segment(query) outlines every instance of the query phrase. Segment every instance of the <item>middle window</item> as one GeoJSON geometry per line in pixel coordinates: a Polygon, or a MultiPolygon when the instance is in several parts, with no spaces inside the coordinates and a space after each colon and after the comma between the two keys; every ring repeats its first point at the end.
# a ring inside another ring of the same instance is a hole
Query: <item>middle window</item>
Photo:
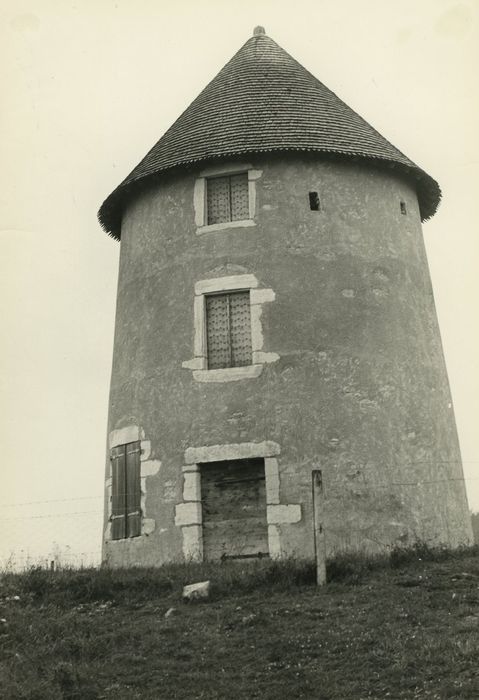
{"type": "Polygon", "coordinates": [[[249,210],[248,177],[247,172],[233,175],[218,177],[208,178],[206,182],[207,212],[207,224],[209,225],[227,222],[246,220],[249,219],[249,210]]]}
{"type": "Polygon", "coordinates": [[[232,367],[247,366],[252,364],[251,321],[250,306],[250,291],[238,291],[228,293],[207,295],[205,299],[206,311],[207,360],[209,369],[216,369],[232,367]]]}

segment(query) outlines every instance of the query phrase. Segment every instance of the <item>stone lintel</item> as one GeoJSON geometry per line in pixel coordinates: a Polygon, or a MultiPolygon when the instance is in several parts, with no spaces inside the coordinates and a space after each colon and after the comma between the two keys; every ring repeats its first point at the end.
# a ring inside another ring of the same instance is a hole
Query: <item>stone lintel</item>
{"type": "Polygon", "coordinates": [[[109,432],[109,445],[110,449],[117,446],[126,444],[140,440],[142,436],[138,425],[129,425],[109,432]]]}
{"type": "Polygon", "coordinates": [[[200,280],[195,284],[195,295],[202,295],[214,292],[228,291],[238,289],[256,288],[259,284],[257,278],[251,274],[243,274],[238,275],[200,280]]]}
{"type": "Polygon", "coordinates": [[[204,446],[187,448],[185,452],[185,462],[188,464],[200,464],[206,462],[253,458],[258,457],[268,457],[275,456],[280,454],[280,446],[276,443],[272,441],[258,442],[260,443],[248,442],[242,443],[204,446]]]}
{"type": "Polygon", "coordinates": [[[252,170],[252,165],[249,163],[240,163],[232,161],[223,163],[203,169],[199,175],[204,178],[244,172],[252,170]]]}

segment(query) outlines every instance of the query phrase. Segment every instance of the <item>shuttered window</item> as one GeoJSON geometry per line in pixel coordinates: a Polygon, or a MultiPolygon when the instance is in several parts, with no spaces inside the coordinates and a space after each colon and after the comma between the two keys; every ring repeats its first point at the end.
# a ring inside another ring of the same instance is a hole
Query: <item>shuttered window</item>
{"type": "Polygon", "coordinates": [[[111,452],[112,478],[112,524],[111,535],[113,540],[139,536],[141,532],[141,500],[140,477],[140,441],[114,447],[111,452]]]}
{"type": "Polygon", "coordinates": [[[248,173],[242,173],[229,176],[210,178],[207,179],[207,225],[249,219],[248,173]]]}
{"type": "Polygon", "coordinates": [[[242,291],[206,296],[207,357],[208,357],[208,369],[214,369],[243,366],[252,365],[251,319],[250,312],[250,291],[242,291]]]}

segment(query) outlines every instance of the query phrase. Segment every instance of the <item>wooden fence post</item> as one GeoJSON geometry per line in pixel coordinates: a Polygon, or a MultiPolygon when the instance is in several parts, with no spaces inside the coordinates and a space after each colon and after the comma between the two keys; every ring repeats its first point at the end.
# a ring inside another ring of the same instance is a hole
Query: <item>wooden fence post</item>
{"type": "Polygon", "coordinates": [[[326,573],[326,553],[324,527],[323,523],[324,511],[324,496],[322,476],[322,470],[312,470],[312,492],[313,512],[314,534],[315,557],[316,563],[317,585],[323,585],[327,582],[326,573]]]}

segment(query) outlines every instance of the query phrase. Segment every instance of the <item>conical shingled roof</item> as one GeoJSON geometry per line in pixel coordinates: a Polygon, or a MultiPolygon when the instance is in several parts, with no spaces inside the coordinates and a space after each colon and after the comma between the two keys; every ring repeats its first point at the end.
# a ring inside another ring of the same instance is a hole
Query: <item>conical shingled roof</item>
{"type": "Polygon", "coordinates": [[[120,239],[121,217],[124,203],[145,179],[177,167],[236,155],[267,152],[314,152],[355,158],[389,165],[416,181],[421,216],[424,220],[434,215],[441,196],[438,184],[389,142],[262,31],[260,27],[174,123],[143,159],[105,201],[99,210],[99,220],[104,229],[116,238],[120,239]]]}

